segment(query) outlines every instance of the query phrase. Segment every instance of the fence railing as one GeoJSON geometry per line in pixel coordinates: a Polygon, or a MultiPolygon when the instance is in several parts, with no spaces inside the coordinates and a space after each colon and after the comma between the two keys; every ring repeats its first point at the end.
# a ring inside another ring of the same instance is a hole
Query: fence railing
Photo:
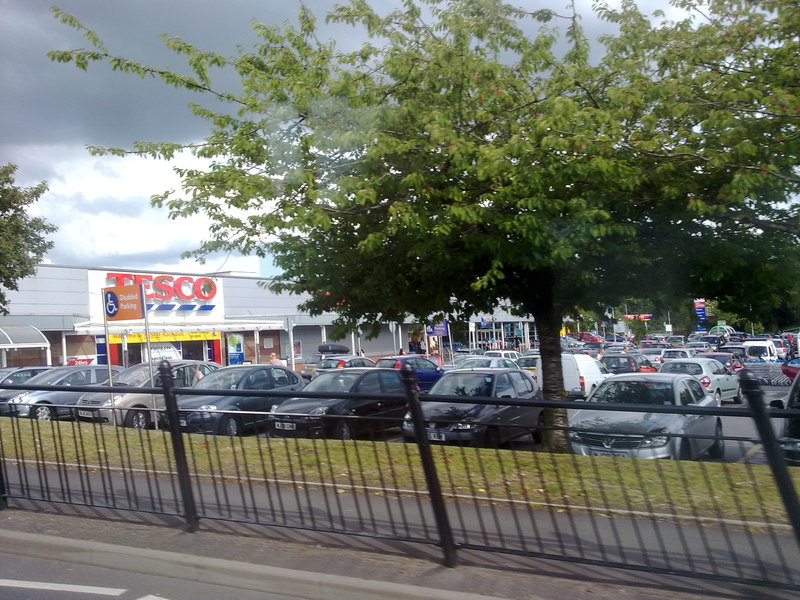
{"type": "MultiPolygon", "coordinates": [[[[457,565],[459,549],[471,549],[800,589],[800,515],[796,492],[800,469],[788,469],[776,441],[771,418],[800,417],[800,411],[766,411],[757,379],[743,379],[749,407],[591,406],[606,415],[640,415],[629,424],[599,435],[591,426],[518,424],[526,411],[548,409],[582,410],[587,403],[502,400],[507,421],[491,425],[502,431],[489,434],[461,416],[433,420],[421,409],[434,399],[419,396],[407,372],[406,415],[335,416],[358,425],[359,439],[337,439],[305,433],[333,428],[278,428],[278,422],[321,422],[335,417],[323,414],[241,413],[236,416],[264,421],[254,434],[237,436],[185,433],[180,425],[191,414],[177,406],[176,393],[192,395],[192,389],[173,389],[168,368],[161,368],[165,387],[141,390],[165,395],[167,410],[155,411],[154,429],[134,429],[91,421],[0,418],[0,501],[22,499],[181,516],[191,532],[203,520],[222,520],[415,542],[440,546],[447,566],[457,565]],[[633,424],[661,415],[690,422],[719,422],[723,430],[686,429],[645,435],[633,424]],[[675,460],[644,460],[629,457],[646,446],[674,448],[675,460]],[[548,452],[540,441],[550,433],[567,442],[574,452],[548,452]]],[[[248,392],[276,398],[295,397],[319,398],[320,394],[248,392]]],[[[501,401],[469,398],[470,403],[495,407],[501,401]]],[[[465,402],[464,398],[441,398],[449,403],[465,402]]]]}

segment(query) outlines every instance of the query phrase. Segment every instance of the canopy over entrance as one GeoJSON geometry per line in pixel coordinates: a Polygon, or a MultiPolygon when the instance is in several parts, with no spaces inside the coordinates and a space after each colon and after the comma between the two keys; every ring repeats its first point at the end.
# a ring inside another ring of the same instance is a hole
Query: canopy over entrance
{"type": "Polygon", "coordinates": [[[0,325],[0,350],[18,349],[27,348],[50,348],[50,343],[42,332],[33,326],[27,325],[0,325]]]}

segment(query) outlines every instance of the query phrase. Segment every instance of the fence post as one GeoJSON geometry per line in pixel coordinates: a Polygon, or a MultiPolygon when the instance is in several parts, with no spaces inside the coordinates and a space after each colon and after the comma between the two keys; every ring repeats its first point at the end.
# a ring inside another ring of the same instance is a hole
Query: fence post
{"type": "Polygon", "coordinates": [[[179,416],[176,397],[174,391],[174,383],[169,362],[163,359],[159,364],[158,368],[161,379],[165,401],[168,427],[170,432],[184,510],[184,517],[187,523],[186,531],[195,532],[198,527],[198,516],[193,494],[184,444],[179,421],[179,416]]]}
{"type": "Polygon", "coordinates": [[[752,417],[755,422],[771,470],[786,510],[789,521],[792,526],[799,545],[800,545],[800,503],[797,492],[792,481],[785,458],[778,442],[763,400],[763,392],[758,377],[749,369],[744,369],[739,373],[740,384],[748,401],[752,417]]]}
{"type": "Polygon", "coordinates": [[[444,555],[444,565],[448,567],[455,567],[458,563],[456,548],[443,497],[441,487],[433,460],[430,444],[427,438],[421,407],[418,395],[416,378],[410,365],[404,365],[401,370],[401,374],[406,390],[407,403],[411,416],[418,448],[431,501],[441,545],[444,555]]]}

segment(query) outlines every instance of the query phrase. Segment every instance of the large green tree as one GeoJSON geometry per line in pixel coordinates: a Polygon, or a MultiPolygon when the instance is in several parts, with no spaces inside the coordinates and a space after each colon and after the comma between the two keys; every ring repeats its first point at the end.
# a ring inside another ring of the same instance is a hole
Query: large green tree
{"type": "MultiPolygon", "coordinates": [[[[210,160],[208,169],[180,171],[188,197],[167,193],[155,199],[177,217],[204,211],[216,222],[199,253],[222,249],[273,254],[283,273],[274,288],[312,294],[303,306],[313,313],[335,309],[344,325],[483,313],[504,302],[535,317],[540,334],[546,398],[560,399],[559,333],[564,315],[631,296],[712,297],[765,310],[779,294],[796,294],[797,285],[787,267],[797,259],[797,208],[788,201],[797,188],[797,31],[800,21],[797,7],[779,1],[678,3],[690,16],[678,23],[652,23],[629,1],[616,10],[600,5],[596,13],[617,28],[593,53],[576,14],[516,8],[498,0],[406,0],[399,9],[383,15],[361,0],[354,0],[331,11],[327,19],[359,28],[369,39],[356,51],[340,52],[333,43],[320,41],[314,16],[302,8],[296,25],[255,25],[261,43],[233,58],[210,54],[176,38],[167,39],[168,46],[186,56],[192,75],[181,75],[111,55],[96,35],[68,14],[56,15],[85,34],[95,49],[52,52],[52,58],[86,68],[91,61],[107,61],[116,69],[154,77],[227,101],[225,107],[194,105],[195,114],[210,121],[209,135],[192,151],[210,160]],[[235,69],[241,90],[216,90],[210,74],[213,67],[235,69]]],[[[141,143],[133,151],[168,158],[181,147],[172,144],[141,143]]],[[[563,411],[550,411],[550,424],[563,424],[563,411]]]]}
{"type": "Polygon", "coordinates": [[[44,219],[29,216],[27,209],[40,198],[47,188],[45,182],[32,187],[24,188],[15,185],[14,175],[17,167],[12,164],[0,165],[0,244],[0,314],[8,314],[6,290],[18,290],[18,280],[35,274],[35,268],[41,261],[44,255],[52,246],[52,242],[46,240],[46,235],[55,231],[55,227],[49,224],[44,219]]]}

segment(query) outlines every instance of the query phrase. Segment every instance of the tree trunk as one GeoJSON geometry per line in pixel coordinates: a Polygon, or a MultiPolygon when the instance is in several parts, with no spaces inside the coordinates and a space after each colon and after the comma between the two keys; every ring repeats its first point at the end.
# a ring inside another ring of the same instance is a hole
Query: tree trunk
{"type": "MultiPolygon", "coordinates": [[[[540,340],[541,368],[538,378],[543,390],[543,395],[546,400],[563,401],[565,397],[561,358],[561,332],[563,325],[563,314],[556,304],[554,295],[555,277],[553,273],[547,273],[538,290],[538,297],[533,306],[533,315],[537,324],[540,340]]],[[[571,451],[567,433],[564,429],[568,426],[567,409],[549,409],[544,410],[544,425],[550,429],[545,430],[543,437],[543,445],[546,450],[553,452],[567,453],[571,451]]]]}

